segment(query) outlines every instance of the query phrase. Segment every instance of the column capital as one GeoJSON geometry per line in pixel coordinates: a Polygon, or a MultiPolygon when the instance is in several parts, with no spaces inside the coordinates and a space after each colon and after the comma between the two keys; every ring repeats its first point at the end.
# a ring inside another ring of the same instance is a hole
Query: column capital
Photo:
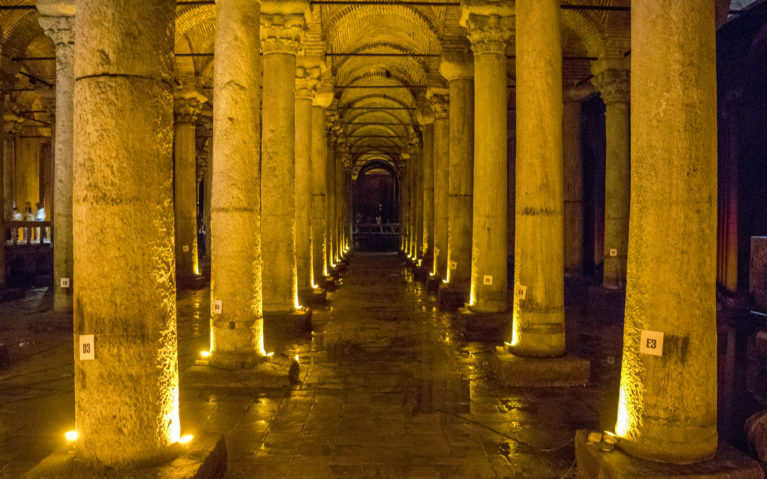
{"type": "Polygon", "coordinates": [[[302,35],[306,29],[307,21],[310,16],[309,2],[305,0],[284,1],[268,0],[262,0],[260,20],[261,24],[260,34],[261,38],[261,47],[264,54],[284,53],[296,55],[300,47],[302,35]]]}
{"type": "Polygon", "coordinates": [[[510,3],[499,0],[464,0],[461,5],[462,9],[460,24],[467,29],[467,35],[472,45],[472,49],[475,55],[490,54],[505,54],[506,47],[513,34],[514,28],[514,10],[510,3]]]}
{"type": "Polygon", "coordinates": [[[416,119],[420,125],[428,125],[433,124],[434,120],[434,113],[428,105],[424,104],[417,110],[416,115],[416,119]]]}
{"type": "Polygon", "coordinates": [[[38,23],[42,28],[46,36],[50,38],[54,43],[56,52],[56,60],[58,64],[64,62],[71,64],[74,59],[74,16],[67,16],[65,15],[53,16],[42,15],[38,17],[38,23]]]}
{"type": "Polygon", "coordinates": [[[563,96],[564,102],[580,102],[589,96],[595,93],[595,88],[589,83],[586,83],[567,89],[563,92],[563,96]]]}
{"type": "Polygon", "coordinates": [[[440,63],[439,71],[442,76],[449,81],[465,79],[472,79],[474,74],[473,58],[470,52],[448,51],[443,51],[440,63]]]}
{"type": "Polygon", "coordinates": [[[322,71],[321,64],[319,57],[312,57],[298,56],[297,61],[295,86],[296,90],[296,99],[302,99],[313,100],[320,82],[320,76],[322,71]]]}
{"type": "Polygon", "coordinates": [[[327,108],[332,102],[334,98],[334,94],[332,89],[322,89],[322,88],[316,92],[313,99],[313,106],[323,108],[327,108]]]}
{"type": "Polygon", "coordinates": [[[427,90],[426,97],[433,112],[435,119],[445,119],[448,117],[449,109],[449,93],[447,89],[443,88],[429,88],[427,90]]]}
{"type": "Polygon", "coordinates": [[[592,78],[592,82],[598,90],[605,104],[614,103],[628,103],[630,99],[630,74],[628,70],[620,69],[608,69],[596,75],[592,78]]]}
{"type": "Polygon", "coordinates": [[[176,117],[176,123],[195,123],[199,114],[204,104],[208,101],[206,97],[194,89],[187,89],[176,92],[174,96],[174,110],[176,117]]]}
{"type": "Polygon", "coordinates": [[[3,129],[4,133],[10,135],[14,135],[19,133],[24,123],[25,119],[11,112],[3,113],[3,129]]]}

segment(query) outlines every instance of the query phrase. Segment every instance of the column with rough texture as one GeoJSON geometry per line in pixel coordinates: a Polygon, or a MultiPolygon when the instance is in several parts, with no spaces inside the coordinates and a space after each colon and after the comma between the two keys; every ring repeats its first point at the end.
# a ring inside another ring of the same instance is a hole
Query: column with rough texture
{"type": "Polygon", "coordinates": [[[474,115],[475,119],[474,142],[472,256],[470,306],[474,312],[502,312],[507,310],[507,220],[507,121],[506,46],[511,36],[513,19],[511,8],[497,5],[486,5],[475,11],[470,7],[464,7],[461,23],[466,26],[474,54],[474,115]]]}
{"type": "Polygon", "coordinates": [[[516,4],[516,53],[517,57],[516,110],[516,152],[515,256],[513,326],[510,350],[517,355],[534,356],[558,356],[565,353],[563,242],[563,182],[562,123],[563,107],[560,30],[561,26],[559,0],[518,0],[516,4]]]}
{"type": "Polygon", "coordinates": [[[328,273],[329,269],[326,262],[328,242],[327,235],[327,167],[328,155],[325,114],[326,116],[326,109],[333,100],[332,92],[319,92],[314,97],[311,115],[311,130],[312,200],[312,216],[311,220],[312,242],[313,284],[320,285],[323,279],[328,273]]]}
{"type": "Polygon", "coordinates": [[[320,71],[319,58],[301,56],[296,70],[295,111],[295,187],[296,261],[298,288],[300,294],[309,294],[313,291],[312,270],[312,229],[311,225],[312,207],[312,179],[313,175],[312,160],[312,104],[318,83],[320,71]]]}
{"type": "Polygon", "coordinates": [[[336,155],[335,183],[336,201],[336,217],[334,237],[337,245],[336,262],[340,262],[345,256],[344,234],[345,220],[346,188],[345,181],[346,167],[350,162],[350,155],[348,147],[341,150],[340,154],[336,155]]]}
{"type": "Polygon", "coordinates": [[[422,201],[422,241],[419,248],[424,259],[423,267],[431,272],[433,265],[428,262],[433,259],[434,237],[434,178],[433,145],[434,130],[433,128],[434,116],[430,109],[425,108],[418,112],[418,121],[421,127],[422,139],[420,153],[422,177],[421,187],[422,201]]]}
{"type": "Polygon", "coordinates": [[[577,276],[582,275],[584,250],[583,207],[583,171],[581,145],[581,118],[582,110],[580,101],[583,95],[579,91],[571,90],[565,96],[563,108],[563,154],[564,188],[564,269],[566,274],[577,276]]]}
{"type": "Polygon", "coordinates": [[[332,270],[335,266],[335,261],[337,249],[337,244],[335,236],[336,224],[336,184],[335,180],[336,170],[336,158],[339,145],[338,131],[331,125],[329,140],[326,181],[327,197],[327,224],[326,228],[327,236],[327,275],[331,274],[332,270]]]}
{"type": "Polygon", "coordinates": [[[74,366],[75,421],[79,435],[75,452],[82,462],[116,467],[162,460],[170,455],[169,447],[179,439],[177,339],[176,321],[172,157],[173,131],[173,59],[175,3],[171,0],[138,0],[131,2],[113,2],[106,9],[102,0],[78,0],[75,23],[74,152],[73,168],[74,308],[75,359],[74,366]],[[92,346],[93,360],[82,360],[79,335],[94,335],[92,346]]]}
{"type": "Polygon", "coordinates": [[[56,105],[54,147],[54,191],[53,230],[56,235],[53,243],[54,273],[54,289],[53,308],[56,313],[71,313],[73,308],[72,301],[73,252],[72,221],[72,167],[73,139],[74,47],[74,5],[69,5],[71,12],[64,8],[47,8],[42,4],[37,4],[42,13],[38,21],[43,28],[47,36],[53,40],[56,50],[56,105]],[[61,278],[70,279],[68,287],[62,287],[61,278]]]}
{"type": "Polygon", "coordinates": [[[295,185],[295,90],[296,58],[300,37],[306,24],[304,2],[294,2],[262,1],[261,34],[263,54],[262,155],[261,165],[263,278],[263,310],[270,312],[286,312],[295,310],[298,306],[298,289],[296,265],[295,185]]]}
{"type": "Polygon", "coordinates": [[[217,33],[215,41],[215,56],[212,157],[210,161],[211,183],[210,227],[211,243],[211,340],[210,364],[217,367],[235,368],[252,366],[264,356],[261,286],[262,282],[261,263],[260,204],[258,156],[260,151],[259,122],[260,89],[259,28],[259,5],[249,0],[220,0],[217,4],[217,33]]]}
{"type": "Polygon", "coordinates": [[[449,127],[448,116],[449,112],[448,91],[444,89],[429,89],[427,94],[434,116],[433,160],[434,164],[434,249],[433,272],[434,276],[441,279],[446,279],[447,275],[448,237],[448,208],[449,146],[449,127]]]}
{"type": "Polygon", "coordinates": [[[707,460],[715,455],[718,443],[717,424],[716,243],[717,161],[717,115],[714,4],[705,0],[671,2],[656,0],[631,4],[631,182],[630,229],[623,354],[616,432],[622,449],[631,455],[656,461],[687,463],[707,460]],[[657,333],[663,333],[662,348],[657,333]],[[658,332],[651,338],[646,331],[658,332]]]}
{"type": "Polygon", "coordinates": [[[175,216],[175,227],[176,273],[179,281],[193,279],[200,275],[197,238],[197,185],[196,120],[207,98],[196,91],[191,89],[178,92],[175,98],[174,182],[175,196],[174,200],[175,216]]]}
{"type": "Polygon", "coordinates": [[[630,145],[629,140],[629,72],[625,70],[608,69],[596,75],[593,81],[600,92],[606,108],[605,117],[606,140],[605,192],[603,287],[610,289],[621,288],[625,286],[628,239],[630,175],[629,170],[630,145]]]}
{"type": "Polygon", "coordinates": [[[467,52],[460,55],[443,56],[440,66],[440,72],[449,82],[450,107],[449,120],[449,175],[448,198],[448,260],[447,280],[451,286],[468,293],[471,277],[472,204],[473,172],[474,98],[473,72],[474,68],[470,54],[467,52]]]}

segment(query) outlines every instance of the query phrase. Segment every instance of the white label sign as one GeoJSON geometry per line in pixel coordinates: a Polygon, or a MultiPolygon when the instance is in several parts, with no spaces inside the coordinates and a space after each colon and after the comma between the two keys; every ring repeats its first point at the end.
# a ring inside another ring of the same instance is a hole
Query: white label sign
{"type": "Polygon", "coordinates": [[[66,278],[62,277],[61,279],[60,277],[60,287],[65,289],[70,287],[70,278],[66,278]]]}
{"type": "Polygon", "coordinates": [[[609,256],[612,257],[616,257],[617,255],[617,249],[615,248],[611,248],[609,251],[609,256]]]}
{"type": "Polygon", "coordinates": [[[640,337],[640,353],[658,356],[662,356],[663,348],[663,343],[664,333],[656,331],[642,330],[640,337]]]}
{"type": "Polygon", "coordinates": [[[523,300],[526,298],[526,294],[527,288],[525,285],[522,285],[520,284],[517,289],[517,293],[519,298],[523,300]]]}
{"type": "Polygon", "coordinates": [[[457,262],[453,261],[451,261],[450,264],[450,269],[452,270],[456,270],[457,268],[457,262]]]}
{"type": "Polygon", "coordinates": [[[183,245],[182,247],[182,251],[185,252],[189,252],[190,250],[189,245],[183,245]]]}
{"type": "Polygon", "coordinates": [[[80,360],[95,360],[95,348],[94,335],[79,335],[79,356],[80,360]]]}
{"type": "Polygon", "coordinates": [[[213,303],[213,313],[218,314],[222,314],[222,300],[215,300],[213,303]]]}
{"type": "Polygon", "coordinates": [[[484,275],[483,278],[483,284],[486,285],[492,285],[493,283],[493,276],[491,275],[484,275]]]}

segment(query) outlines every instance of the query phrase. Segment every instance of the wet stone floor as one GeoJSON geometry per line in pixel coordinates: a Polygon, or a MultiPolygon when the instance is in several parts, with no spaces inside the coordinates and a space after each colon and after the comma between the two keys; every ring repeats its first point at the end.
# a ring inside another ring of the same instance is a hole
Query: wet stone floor
{"type": "MultiPolygon", "coordinates": [[[[497,344],[490,342],[466,342],[454,325],[454,315],[437,311],[434,300],[407,273],[399,256],[392,254],[358,253],[351,258],[338,290],[328,294],[328,306],[313,310],[313,332],[302,337],[284,334],[266,338],[266,348],[276,354],[299,355],[302,382],[288,391],[256,391],[245,389],[203,390],[181,383],[181,408],[182,434],[205,430],[221,433],[227,441],[228,478],[575,478],[573,438],[576,428],[610,428],[620,359],[620,319],[607,320],[611,312],[585,310],[579,289],[568,293],[568,349],[592,360],[592,384],[584,388],[513,389],[496,386],[485,367],[497,344]]],[[[63,443],[63,432],[73,426],[73,401],[71,333],[55,329],[36,333],[33,352],[0,373],[0,478],[16,478],[63,443]]],[[[208,345],[209,293],[207,289],[178,291],[179,360],[182,373],[208,345]]],[[[43,290],[22,300],[0,305],[0,313],[14,319],[0,333],[0,340],[27,332],[22,324],[44,316],[46,297],[43,290]]]]}

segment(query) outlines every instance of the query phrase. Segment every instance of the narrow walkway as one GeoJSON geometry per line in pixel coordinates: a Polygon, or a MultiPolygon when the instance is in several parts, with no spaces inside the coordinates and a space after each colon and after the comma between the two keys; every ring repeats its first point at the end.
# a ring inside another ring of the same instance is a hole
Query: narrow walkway
{"type": "Polygon", "coordinates": [[[449,316],[438,312],[416,284],[406,278],[401,260],[393,254],[357,254],[352,258],[339,291],[331,295],[327,311],[315,311],[312,341],[283,346],[283,354],[300,354],[303,383],[291,393],[274,397],[233,392],[219,393],[186,392],[182,387],[182,426],[214,430],[226,434],[230,478],[504,478],[549,478],[574,477],[572,438],[577,427],[596,427],[598,420],[595,405],[602,393],[593,388],[499,391],[487,380],[482,366],[492,346],[462,343],[451,327],[449,316]]]}

